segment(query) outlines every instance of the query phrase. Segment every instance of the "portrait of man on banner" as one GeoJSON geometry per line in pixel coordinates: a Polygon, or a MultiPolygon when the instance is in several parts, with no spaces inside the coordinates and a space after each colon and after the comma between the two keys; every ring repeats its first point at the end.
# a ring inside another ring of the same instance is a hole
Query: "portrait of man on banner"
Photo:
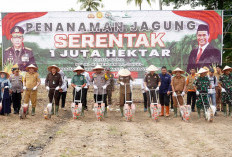
{"type": "Polygon", "coordinates": [[[10,41],[11,39],[12,46],[6,49],[5,49],[3,57],[3,64],[11,64],[15,65],[17,64],[19,68],[19,70],[24,71],[25,71],[25,68],[31,64],[37,65],[36,64],[35,59],[31,48],[25,47],[24,46],[23,39],[24,41],[23,33],[24,35],[24,30],[22,27],[18,26],[14,26],[10,31],[11,36],[10,41]]]}
{"type": "Polygon", "coordinates": [[[192,50],[190,53],[188,61],[187,72],[190,72],[191,69],[200,69],[200,68],[205,66],[208,67],[212,66],[212,64],[217,65],[221,63],[221,51],[217,49],[210,44],[209,41],[210,36],[209,27],[210,26],[202,24],[198,26],[198,27],[196,35],[197,37],[198,46],[197,48],[192,50]]]}

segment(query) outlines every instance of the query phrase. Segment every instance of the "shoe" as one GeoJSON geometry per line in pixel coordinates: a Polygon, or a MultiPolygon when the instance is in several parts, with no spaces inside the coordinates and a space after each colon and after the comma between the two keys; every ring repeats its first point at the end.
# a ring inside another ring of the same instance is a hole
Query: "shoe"
{"type": "Polygon", "coordinates": [[[223,106],[223,108],[224,116],[227,117],[227,106],[223,106]]]}
{"type": "Polygon", "coordinates": [[[147,112],[147,108],[144,108],[144,112],[147,112]]]}
{"type": "Polygon", "coordinates": [[[123,106],[120,106],[121,117],[124,117],[124,112],[123,114],[124,110],[123,112],[123,106]]]}
{"type": "Polygon", "coordinates": [[[17,111],[15,109],[14,114],[17,114],[17,111]]]}
{"type": "Polygon", "coordinates": [[[177,115],[177,107],[174,107],[174,116],[176,119],[177,115]]]}
{"type": "Polygon", "coordinates": [[[192,112],[195,112],[195,109],[192,109],[192,112]]]}
{"type": "Polygon", "coordinates": [[[58,116],[60,116],[58,114],[59,106],[55,106],[55,115],[58,116]]]}

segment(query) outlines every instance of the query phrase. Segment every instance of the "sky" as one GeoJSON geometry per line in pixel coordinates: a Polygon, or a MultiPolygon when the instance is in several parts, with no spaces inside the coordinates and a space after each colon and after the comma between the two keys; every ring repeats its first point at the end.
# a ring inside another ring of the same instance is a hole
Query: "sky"
{"type": "MultiPolygon", "coordinates": [[[[44,11],[67,11],[71,8],[74,8],[77,12],[81,6],[77,4],[77,0],[1,0],[0,3],[0,11],[3,12],[17,12],[44,11]]],[[[132,2],[131,4],[127,4],[127,0],[103,0],[104,6],[104,8],[99,9],[102,10],[139,10],[139,7],[137,6],[132,2]]],[[[153,0],[151,7],[147,4],[146,0],[144,0],[144,2],[142,5],[142,10],[157,10],[159,9],[158,0],[153,0]]],[[[165,6],[164,5],[163,10],[171,10],[173,9],[173,5],[169,6],[165,6]]],[[[180,8],[182,10],[187,9],[191,9],[190,6],[185,6],[180,8]]],[[[195,9],[203,9],[203,7],[199,7],[195,9]]]]}

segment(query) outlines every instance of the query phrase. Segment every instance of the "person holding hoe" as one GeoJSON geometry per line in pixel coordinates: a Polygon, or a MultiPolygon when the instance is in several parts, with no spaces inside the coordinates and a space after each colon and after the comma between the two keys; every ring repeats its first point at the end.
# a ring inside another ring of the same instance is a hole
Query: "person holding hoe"
{"type": "Polygon", "coordinates": [[[232,108],[232,78],[231,71],[232,73],[232,68],[228,66],[225,66],[225,67],[222,72],[223,72],[223,75],[220,76],[219,81],[219,85],[221,89],[222,95],[221,103],[222,101],[224,115],[227,116],[227,106],[225,105],[229,104],[228,105],[229,110],[228,115],[231,116],[232,108]]]}
{"type": "MultiPolygon", "coordinates": [[[[201,109],[205,110],[204,109],[204,105],[203,107],[204,103],[205,105],[209,105],[208,96],[209,92],[208,94],[208,89],[211,89],[211,87],[209,79],[207,76],[208,70],[207,70],[203,68],[202,68],[198,71],[198,75],[199,73],[200,75],[194,82],[194,89],[195,87],[197,97],[196,102],[197,110],[198,114],[198,118],[202,117],[201,116],[201,109]]],[[[205,114],[205,111],[204,112],[205,114]]]]}
{"type": "Polygon", "coordinates": [[[35,110],[37,102],[37,89],[41,82],[39,75],[37,72],[38,68],[32,64],[26,67],[26,72],[24,80],[23,79],[24,85],[23,90],[25,90],[24,100],[24,104],[29,104],[30,99],[32,104],[32,108],[31,115],[34,116],[35,114],[35,110]]]}
{"type": "Polygon", "coordinates": [[[156,100],[157,96],[156,95],[160,85],[161,85],[160,78],[158,74],[154,72],[158,71],[158,68],[153,65],[150,65],[147,69],[147,70],[149,73],[145,76],[144,81],[144,87],[146,92],[147,100],[147,105],[150,118],[151,116],[150,104],[153,102],[156,103],[157,103],[158,100],[156,100]],[[152,102],[150,102],[151,99],[152,102]]]}
{"type": "Polygon", "coordinates": [[[173,94],[172,93],[173,101],[174,113],[174,117],[177,117],[177,112],[178,102],[180,106],[184,105],[184,99],[183,101],[184,97],[186,88],[186,84],[185,77],[181,75],[185,73],[182,69],[178,68],[177,68],[172,72],[175,76],[172,78],[171,83],[173,94]]]}
{"type": "Polygon", "coordinates": [[[104,104],[105,102],[105,106],[104,117],[107,117],[107,96],[106,91],[107,87],[110,83],[105,76],[104,69],[102,66],[98,65],[93,68],[94,74],[93,72],[92,77],[90,81],[93,85],[94,89],[94,100],[96,104],[96,101],[103,101],[104,104]]]}
{"type": "Polygon", "coordinates": [[[124,116],[123,109],[125,102],[125,98],[126,96],[126,101],[130,101],[131,99],[131,92],[130,81],[134,81],[134,80],[131,76],[131,72],[127,69],[121,69],[118,73],[119,76],[117,82],[118,83],[120,84],[120,110],[122,118],[124,116]]]}
{"type": "MultiPolygon", "coordinates": [[[[58,116],[59,104],[60,97],[60,93],[58,93],[62,91],[61,87],[62,85],[62,78],[60,74],[58,72],[60,71],[59,67],[55,66],[57,65],[51,65],[53,66],[49,66],[48,69],[49,72],[46,78],[45,83],[46,90],[48,91],[49,103],[52,103],[53,99],[55,100],[55,112],[56,116],[58,116]]],[[[54,114],[54,107],[53,105],[52,114],[54,114]]]]}
{"type": "MultiPolygon", "coordinates": [[[[74,75],[71,81],[71,85],[74,89],[73,90],[73,99],[76,100],[81,100],[81,103],[83,99],[86,99],[84,98],[83,97],[83,91],[82,91],[84,87],[85,87],[87,82],[84,75],[81,74],[85,71],[81,66],[79,66],[72,71],[77,73],[75,74],[77,75],[74,75]]],[[[82,107],[82,110],[81,115],[84,116],[84,107],[82,107]]],[[[78,105],[78,103],[75,104],[78,105]]]]}

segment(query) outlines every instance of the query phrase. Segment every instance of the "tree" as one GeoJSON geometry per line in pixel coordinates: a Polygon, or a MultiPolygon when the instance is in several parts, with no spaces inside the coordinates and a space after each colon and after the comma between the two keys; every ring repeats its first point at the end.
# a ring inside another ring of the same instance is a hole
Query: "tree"
{"type": "MultiPolygon", "coordinates": [[[[141,6],[143,2],[143,0],[127,0],[127,4],[129,4],[133,1],[134,1],[136,6],[140,6],[139,7],[141,11],[141,6]]],[[[151,0],[146,0],[149,5],[151,6],[151,0]]]]}
{"type": "Polygon", "coordinates": [[[173,8],[179,8],[184,5],[190,4],[191,7],[194,8],[198,6],[203,6],[207,8],[205,9],[211,10],[216,9],[221,10],[226,9],[230,9],[232,6],[231,0],[162,0],[162,4],[165,5],[169,6],[172,3],[174,3],[175,7],[173,8]]]}
{"type": "Polygon", "coordinates": [[[103,8],[103,5],[102,0],[78,0],[77,3],[81,3],[80,10],[82,10],[86,9],[86,11],[98,11],[99,6],[100,7],[103,8]]]}

